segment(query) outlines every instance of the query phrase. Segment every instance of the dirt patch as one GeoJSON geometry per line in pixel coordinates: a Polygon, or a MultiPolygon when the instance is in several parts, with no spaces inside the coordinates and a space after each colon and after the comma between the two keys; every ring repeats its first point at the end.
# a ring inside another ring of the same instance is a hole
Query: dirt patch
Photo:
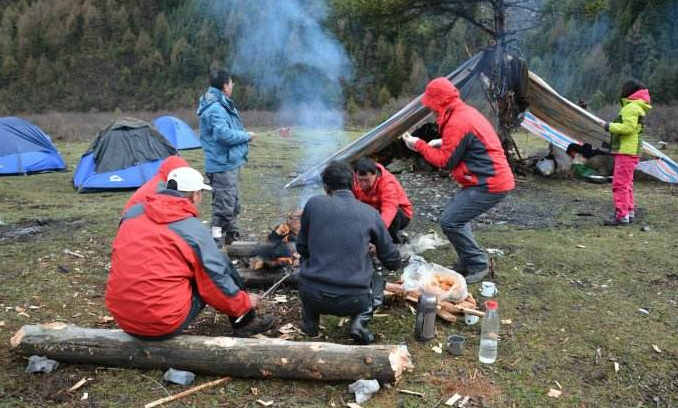
{"type": "Polygon", "coordinates": [[[23,242],[38,241],[59,236],[64,236],[75,230],[83,228],[86,223],[85,219],[72,218],[64,219],[39,218],[37,219],[24,219],[12,224],[4,224],[0,225],[0,241],[23,242]]]}

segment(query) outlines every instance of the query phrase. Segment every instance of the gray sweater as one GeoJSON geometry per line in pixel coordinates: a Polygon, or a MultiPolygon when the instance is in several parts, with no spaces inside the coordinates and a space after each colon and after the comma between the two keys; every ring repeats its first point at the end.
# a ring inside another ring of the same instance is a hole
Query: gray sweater
{"type": "Polygon", "coordinates": [[[296,242],[297,250],[301,256],[300,274],[303,285],[334,294],[356,294],[369,292],[373,270],[370,256],[368,252],[368,243],[376,245],[377,257],[388,270],[398,269],[401,263],[399,251],[394,244],[378,212],[373,208],[357,200],[350,190],[338,190],[329,195],[311,197],[305,206],[301,218],[301,228],[296,242]]]}

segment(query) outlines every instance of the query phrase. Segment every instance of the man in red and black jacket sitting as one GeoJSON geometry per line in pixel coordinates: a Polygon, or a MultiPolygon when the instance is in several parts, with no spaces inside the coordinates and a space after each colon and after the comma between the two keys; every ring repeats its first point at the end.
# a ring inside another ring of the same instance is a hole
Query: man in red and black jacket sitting
{"type": "Polygon", "coordinates": [[[354,179],[352,191],[358,200],[371,206],[378,211],[394,243],[402,243],[397,233],[408,225],[413,215],[413,207],[403,188],[395,176],[378,163],[369,158],[362,158],[354,164],[354,179]]]}
{"type": "Polygon", "coordinates": [[[123,216],[113,245],[110,274],[107,283],[105,301],[107,307],[120,327],[129,334],[148,339],[164,339],[181,333],[207,304],[230,317],[234,336],[246,337],[266,331],[273,326],[272,317],[259,317],[254,311],[260,299],[257,295],[246,293],[239,275],[228,258],[219,251],[209,231],[199,221],[197,208],[202,198],[202,190],[210,190],[199,171],[188,167],[181,167],[171,171],[168,177],[167,188],[147,197],[146,202],[130,207],[123,216]]]}
{"type": "Polygon", "coordinates": [[[448,169],[453,177],[463,188],[451,198],[441,216],[440,223],[442,229],[454,247],[458,255],[457,264],[452,268],[465,275],[467,283],[475,283],[481,281],[489,272],[488,257],[474,239],[470,225],[470,221],[499,203],[515,185],[513,175],[498,137],[489,121],[477,110],[463,102],[456,87],[446,78],[436,78],[428,84],[421,102],[436,115],[436,119],[442,139],[433,140],[428,143],[407,134],[402,137],[408,148],[420,153],[428,162],[437,167],[448,169]]]}

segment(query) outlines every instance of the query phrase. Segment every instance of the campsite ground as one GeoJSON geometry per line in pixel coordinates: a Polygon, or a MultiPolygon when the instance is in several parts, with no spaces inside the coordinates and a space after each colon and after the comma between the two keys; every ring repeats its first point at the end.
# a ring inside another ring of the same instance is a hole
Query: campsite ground
{"type": "MultiPolygon", "coordinates": [[[[471,406],[515,407],[678,407],[678,258],[676,197],[666,184],[648,180],[636,183],[639,220],[630,228],[602,228],[599,221],[611,211],[610,186],[529,176],[520,176],[516,192],[474,226],[480,242],[489,248],[501,248],[506,255],[497,259],[500,316],[513,322],[503,326],[497,364],[486,366],[476,360],[480,326],[437,323],[438,339],[424,344],[413,341],[413,315],[405,304],[389,305],[383,312],[389,316],[375,319],[372,327],[382,343],[407,343],[416,366],[396,388],[425,393],[425,398],[400,394],[394,389],[382,390],[363,407],[435,407],[455,393],[474,396],[471,406]],[[430,350],[452,332],[466,336],[466,354],[456,358],[430,350]],[[559,399],[546,397],[550,388],[563,390],[559,399]]],[[[101,318],[108,315],[103,300],[111,243],[122,206],[130,192],[75,195],[70,182],[74,165],[88,144],[83,142],[57,144],[69,166],[70,172],[0,178],[0,350],[0,406],[136,407],[184,388],[160,384],[161,370],[135,370],[63,364],[52,374],[30,375],[23,373],[26,360],[9,351],[9,339],[23,324],[62,321],[89,327],[116,327],[101,318]],[[84,377],[94,379],[73,395],[62,392],[84,377]],[[83,253],[83,259],[63,253],[65,248],[83,253]],[[90,397],[80,401],[83,391],[90,397]]],[[[324,155],[299,146],[319,146],[315,133],[298,131],[285,140],[273,133],[262,134],[252,149],[251,162],[244,172],[242,225],[248,238],[257,239],[299,203],[303,190],[281,192],[302,154],[312,154],[311,163],[324,155]]],[[[191,396],[169,406],[232,406],[255,407],[257,398],[273,400],[276,406],[340,406],[354,398],[347,393],[347,383],[321,384],[303,381],[238,380],[191,396]]],[[[434,174],[407,174],[402,177],[418,211],[409,232],[439,231],[435,218],[455,186],[434,174]]],[[[190,332],[213,335],[229,333],[227,320],[207,309],[190,332]]],[[[290,322],[298,324],[298,301],[267,308],[280,313],[278,326],[290,322]]],[[[349,343],[336,317],[324,320],[326,341],[349,343]]],[[[423,254],[427,260],[449,266],[455,258],[449,246],[423,254]]],[[[185,152],[190,163],[202,168],[202,151],[185,152]]],[[[202,205],[203,219],[208,219],[209,204],[202,205]]],[[[213,379],[200,375],[196,383],[213,379]]]]}

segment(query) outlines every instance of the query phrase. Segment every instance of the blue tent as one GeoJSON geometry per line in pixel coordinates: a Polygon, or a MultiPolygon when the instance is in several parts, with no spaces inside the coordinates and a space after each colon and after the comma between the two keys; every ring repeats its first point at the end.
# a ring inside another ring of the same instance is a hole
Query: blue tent
{"type": "Polygon", "coordinates": [[[2,117],[0,121],[0,175],[23,174],[65,170],[66,166],[62,158],[48,135],[36,126],[22,119],[14,117],[2,117]]]}
{"type": "Polygon", "coordinates": [[[184,122],[180,119],[172,116],[162,116],[155,119],[153,123],[158,130],[176,149],[181,150],[196,149],[202,147],[200,141],[195,135],[192,129],[184,122]]]}
{"type": "Polygon", "coordinates": [[[176,149],[158,132],[149,123],[133,118],[122,118],[103,129],[81,158],[75,171],[73,179],[74,186],[80,192],[116,189],[130,189],[137,188],[154,176],[163,160],[168,156],[176,154],[176,149]]]}

